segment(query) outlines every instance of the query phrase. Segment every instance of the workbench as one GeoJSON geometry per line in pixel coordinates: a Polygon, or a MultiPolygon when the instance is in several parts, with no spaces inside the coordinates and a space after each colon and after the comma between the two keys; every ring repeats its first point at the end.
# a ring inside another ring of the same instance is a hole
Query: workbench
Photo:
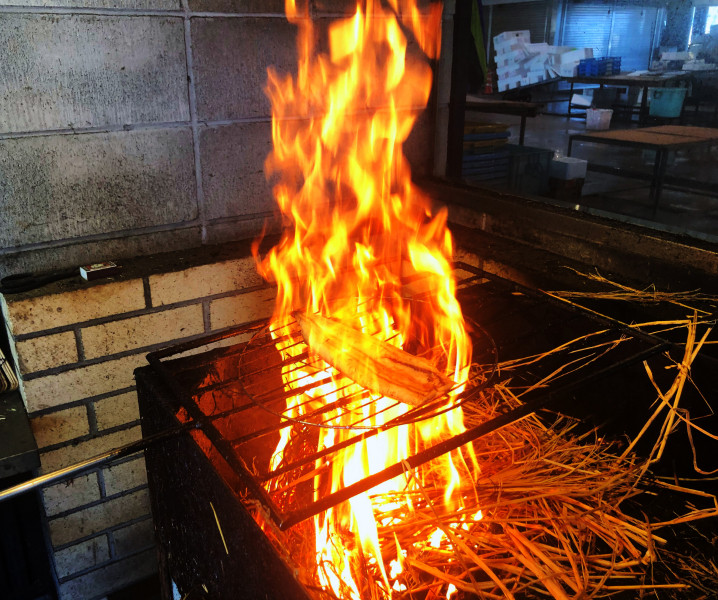
{"type": "Polygon", "coordinates": [[[483,97],[479,98],[474,96],[469,96],[466,100],[465,110],[467,115],[472,112],[481,113],[489,113],[513,115],[520,116],[521,120],[519,138],[519,146],[524,144],[526,121],[527,117],[536,117],[539,110],[543,105],[539,103],[506,100],[500,99],[491,99],[483,97]]]}
{"type": "MultiPolygon", "coordinates": [[[[655,151],[656,155],[652,175],[647,177],[651,180],[650,197],[653,204],[653,216],[655,217],[659,204],[662,189],[666,175],[668,152],[701,146],[710,146],[718,144],[718,128],[695,127],[670,125],[644,128],[602,131],[570,135],[568,147],[568,156],[571,156],[574,142],[586,142],[655,151]]],[[[645,173],[632,171],[624,169],[593,164],[589,161],[589,169],[623,176],[647,178],[645,173]]],[[[691,180],[673,178],[672,182],[688,187],[700,188],[700,185],[691,186],[691,180]]]]}
{"type": "Polygon", "coordinates": [[[605,86],[626,87],[636,86],[642,88],[641,102],[639,112],[639,124],[645,123],[648,116],[648,87],[677,87],[683,83],[688,84],[693,72],[689,71],[671,71],[659,74],[653,73],[634,75],[627,73],[599,76],[580,76],[564,78],[570,84],[568,116],[571,117],[571,98],[573,94],[575,84],[598,84],[601,88],[605,86]]]}

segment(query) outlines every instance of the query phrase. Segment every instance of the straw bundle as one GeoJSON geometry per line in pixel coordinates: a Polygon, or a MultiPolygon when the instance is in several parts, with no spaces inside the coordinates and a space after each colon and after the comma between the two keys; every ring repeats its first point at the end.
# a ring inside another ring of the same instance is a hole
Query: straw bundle
{"type": "MultiPolygon", "coordinates": [[[[602,438],[597,431],[582,431],[579,422],[558,415],[552,424],[534,414],[473,442],[480,471],[465,467],[459,508],[446,509],[443,489],[432,484],[432,463],[405,472],[407,492],[372,496],[385,571],[394,560],[400,567],[385,578],[379,566],[359,556],[352,568],[361,598],[484,598],[488,599],[553,598],[560,600],[617,596],[636,598],[650,593],[659,598],[703,598],[712,594],[718,579],[718,569],[699,546],[706,543],[693,523],[718,516],[718,501],[714,495],[654,477],[650,469],[663,457],[670,436],[678,425],[686,428],[692,443],[693,435],[716,436],[697,426],[681,408],[682,391],[690,384],[691,365],[708,339],[712,325],[697,317],[707,311],[694,311],[689,318],[640,324],[643,331],[684,331],[683,355],[672,363],[674,376],[668,387],[657,382],[650,364],[643,365],[656,394],[656,403],[640,433],[624,447],[602,438]],[[636,445],[657,432],[646,455],[635,455],[636,445]],[[671,547],[675,536],[684,536],[681,553],[671,547]]],[[[526,364],[540,362],[546,356],[535,356],[499,365],[505,380],[483,395],[482,402],[464,407],[467,428],[521,403],[525,389],[512,389],[511,370],[526,364]]],[[[315,565],[307,543],[311,528],[305,522],[288,535],[304,549],[302,577],[318,597],[335,597],[317,585],[317,571],[333,569],[332,565],[315,565]]],[[[356,549],[358,542],[348,535],[335,543],[356,549]]],[[[471,464],[465,448],[454,453],[461,464],[471,464]]],[[[646,293],[625,288],[634,300],[646,293]]],[[[669,300],[685,308],[684,296],[669,300]]],[[[551,352],[566,352],[566,346],[551,352]]]]}

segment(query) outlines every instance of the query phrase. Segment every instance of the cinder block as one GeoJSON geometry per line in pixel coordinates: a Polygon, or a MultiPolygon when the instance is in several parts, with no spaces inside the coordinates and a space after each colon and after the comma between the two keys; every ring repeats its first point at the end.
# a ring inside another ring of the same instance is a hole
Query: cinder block
{"type": "Polygon", "coordinates": [[[146,308],[142,281],[137,279],[93,286],[63,293],[32,297],[21,300],[13,300],[6,298],[10,330],[16,336],[127,312],[146,308]]]}
{"type": "Polygon", "coordinates": [[[115,531],[114,534],[115,549],[118,556],[121,557],[144,549],[153,545],[155,541],[153,524],[151,519],[146,519],[133,524],[129,526],[115,531]]]}
{"type": "Polygon", "coordinates": [[[139,487],[147,484],[147,474],[145,461],[143,457],[134,460],[118,464],[103,470],[105,486],[105,492],[108,496],[139,487]]]}
{"type": "Polygon", "coordinates": [[[53,407],[132,386],[134,382],[134,369],[147,363],[144,355],[139,354],[75,369],[54,375],[50,375],[25,382],[24,389],[26,406],[29,413],[53,407]]]}
{"type": "Polygon", "coordinates": [[[0,75],[0,132],[29,131],[137,123],[187,121],[189,117],[183,22],[181,18],[74,15],[7,14],[0,21],[0,47],[8,49],[0,75]]]}
{"type": "Polygon", "coordinates": [[[210,303],[210,316],[211,326],[214,330],[250,322],[271,316],[275,307],[276,289],[270,288],[218,299],[210,303]]]}
{"type": "MultiPolygon", "coordinates": [[[[118,232],[116,238],[96,241],[67,241],[67,245],[43,249],[29,247],[15,254],[0,257],[0,272],[6,274],[50,270],[64,268],[68,265],[78,265],[104,261],[110,259],[122,265],[122,259],[127,258],[196,247],[201,245],[201,227],[194,227],[138,234],[130,234],[126,232],[118,232]]],[[[254,235],[244,235],[243,239],[250,239],[254,235]]],[[[255,233],[261,230],[261,226],[254,229],[255,233]]]]}
{"type": "Polygon", "coordinates": [[[84,600],[90,598],[101,598],[105,595],[125,588],[148,577],[157,571],[156,554],[154,550],[149,550],[138,555],[124,559],[88,573],[80,577],[72,579],[59,585],[59,600],[84,600]]]}
{"type": "Polygon", "coordinates": [[[73,509],[100,499],[100,491],[97,473],[91,473],[89,474],[75,477],[65,482],[50,486],[43,490],[43,501],[46,514],[50,516],[73,509]]]}
{"type": "Polygon", "coordinates": [[[180,271],[154,275],[149,278],[151,297],[153,306],[158,306],[195,299],[255,286],[262,283],[262,278],[258,275],[253,257],[246,258],[194,267],[180,271]]]}
{"type": "Polygon", "coordinates": [[[21,373],[26,374],[72,363],[78,361],[77,347],[74,332],[65,332],[17,342],[16,348],[19,359],[21,373]]]}
{"type": "Polygon", "coordinates": [[[207,12],[238,13],[242,14],[249,13],[256,13],[284,15],[284,0],[189,0],[189,9],[195,12],[207,12]]]}
{"type": "MultiPolygon", "coordinates": [[[[132,9],[139,10],[144,9],[157,11],[162,10],[177,10],[181,8],[179,0],[22,0],[22,6],[33,6],[71,8],[113,8],[132,9]]],[[[18,0],[0,0],[0,6],[11,6],[19,4],[18,0]]]]}
{"type": "Polygon", "coordinates": [[[30,422],[39,449],[86,435],[90,432],[86,406],[75,407],[32,418],[30,422]]]}
{"type": "Polygon", "coordinates": [[[108,540],[106,535],[101,535],[61,550],[54,552],[55,565],[58,577],[62,578],[89,568],[109,560],[110,556],[108,540]]]}
{"type": "Polygon", "coordinates": [[[101,431],[108,428],[115,427],[139,420],[140,416],[137,395],[134,391],[127,393],[109,397],[95,402],[95,414],[98,429],[101,431]]]}
{"type": "Polygon", "coordinates": [[[242,219],[235,221],[215,221],[208,223],[207,232],[207,244],[219,244],[239,240],[256,239],[264,227],[266,235],[275,235],[281,233],[281,219],[276,212],[270,215],[264,215],[253,218],[242,219]]]}
{"type": "Polygon", "coordinates": [[[272,210],[275,206],[270,186],[264,174],[264,161],[272,149],[271,122],[258,122],[256,123],[242,123],[206,128],[201,131],[200,143],[202,156],[203,189],[207,206],[207,216],[212,219],[229,216],[251,215],[272,210]]]}
{"type": "Polygon", "coordinates": [[[85,134],[32,137],[0,140],[0,162],[3,166],[3,185],[13,193],[0,194],[0,245],[8,247],[51,240],[69,239],[82,236],[189,221],[197,216],[192,137],[190,128],[171,128],[85,134]]]}
{"type": "Polygon", "coordinates": [[[139,440],[142,436],[140,427],[136,426],[128,429],[96,437],[81,443],[46,452],[40,454],[41,466],[40,473],[47,473],[95,456],[107,451],[139,440]]]}
{"type": "Polygon", "coordinates": [[[262,18],[192,18],[193,65],[196,77],[197,103],[199,118],[210,120],[267,116],[271,114],[269,101],[264,92],[267,78],[267,67],[271,65],[280,73],[296,72],[296,29],[283,18],[266,17],[262,18]]]}
{"type": "Polygon", "coordinates": [[[140,517],[149,514],[150,510],[149,494],[147,488],[128,495],[119,497],[75,512],[63,517],[50,519],[48,523],[52,545],[57,546],[67,544],[75,540],[140,517]]]}
{"type": "Polygon", "coordinates": [[[202,333],[204,329],[202,306],[197,304],[176,309],[139,316],[106,323],[82,329],[81,334],[86,358],[90,359],[113,354],[154,344],[183,338],[202,333]]]}

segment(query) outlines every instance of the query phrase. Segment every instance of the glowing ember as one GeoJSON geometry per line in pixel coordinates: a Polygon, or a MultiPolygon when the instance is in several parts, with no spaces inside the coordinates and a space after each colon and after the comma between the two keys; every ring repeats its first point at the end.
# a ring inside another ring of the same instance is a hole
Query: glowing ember
{"type": "MultiPolygon", "coordinates": [[[[278,299],[271,325],[284,358],[294,360],[305,350],[292,315],[298,310],[308,315],[318,313],[424,359],[446,379],[457,383],[444,399],[464,391],[472,350],[458,303],[451,269],[452,239],[446,227],[446,210],[433,211],[429,201],[413,186],[402,146],[429,97],[433,75],[427,60],[438,57],[441,5],[420,10],[409,0],[389,0],[387,9],[371,0],[350,18],[338,21],[329,28],[329,54],[319,52],[308,8],[286,0],[287,17],[298,27],[298,74],[284,78],[270,69],[268,91],[273,107],[273,150],[265,166],[277,182],[273,192],[290,229],[260,263],[260,273],[277,283],[278,299]],[[416,278],[428,292],[412,300],[416,278]],[[420,50],[407,51],[411,37],[420,50]]],[[[407,588],[401,583],[402,549],[380,547],[377,528],[412,514],[412,506],[406,495],[389,503],[380,499],[399,491],[419,490],[422,484],[439,482],[447,504],[461,506],[458,490],[462,473],[479,470],[475,463],[468,467],[459,453],[452,453],[427,469],[386,482],[316,517],[316,554],[320,583],[341,598],[360,598],[362,582],[358,573],[371,574],[387,595],[407,588]]],[[[366,390],[336,372],[313,353],[310,342],[310,362],[303,373],[284,376],[287,386],[299,388],[311,381],[331,380],[315,390],[313,399],[299,393],[288,401],[289,416],[298,417],[322,403],[326,410],[326,426],[318,430],[316,450],[335,446],[358,433],[351,427],[376,428],[408,411],[410,407],[366,390]],[[350,405],[350,410],[332,409],[332,403],[350,405]]],[[[464,431],[460,408],[431,419],[388,429],[346,448],[329,464],[316,460],[315,500],[367,477],[437,441],[464,431]]],[[[286,427],[272,461],[272,469],[280,465],[293,432],[286,427]]]]}

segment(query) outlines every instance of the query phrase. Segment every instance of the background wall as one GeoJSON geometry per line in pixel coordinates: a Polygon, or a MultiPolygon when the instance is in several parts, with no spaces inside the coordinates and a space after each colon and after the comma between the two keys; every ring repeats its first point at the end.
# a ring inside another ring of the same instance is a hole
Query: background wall
{"type": "MultiPolygon", "coordinates": [[[[24,0],[0,0],[0,171],[0,276],[23,271],[55,268],[254,237],[274,207],[263,172],[263,162],[271,148],[270,105],[263,92],[268,64],[286,72],[295,68],[295,28],[285,21],[282,0],[24,0]]],[[[426,117],[407,151],[417,170],[429,172],[433,153],[433,119],[426,117]]],[[[323,1],[312,7],[317,17],[343,13],[354,2],[323,1]]]]}

